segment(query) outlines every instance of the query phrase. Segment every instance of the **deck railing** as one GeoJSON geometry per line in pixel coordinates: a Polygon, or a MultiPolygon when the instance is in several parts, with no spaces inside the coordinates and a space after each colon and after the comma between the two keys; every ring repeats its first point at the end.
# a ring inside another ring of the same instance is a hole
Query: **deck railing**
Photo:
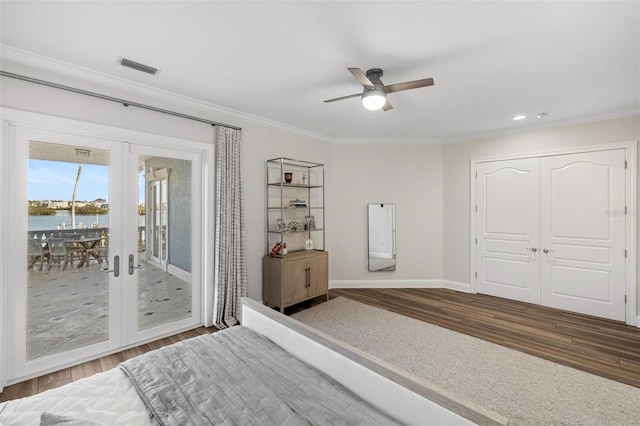
{"type": "MultiPolygon", "coordinates": [[[[99,233],[107,237],[109,233],[109,227],[98,227],[96,228],[72,229],[58,230],[60,229],[53,229],[33,231],[28,231],[28,238],[39,238],[39,239],[51,237],[67,237],[73,235],[79,236],[83,235],[99,233]]],[[[146,226],[138,226],[137,235],[138,247],[138,251],[142,252],[146,251],[146,226]]],[[[107,242],[105,238],[105,245],[107,242]]]]}

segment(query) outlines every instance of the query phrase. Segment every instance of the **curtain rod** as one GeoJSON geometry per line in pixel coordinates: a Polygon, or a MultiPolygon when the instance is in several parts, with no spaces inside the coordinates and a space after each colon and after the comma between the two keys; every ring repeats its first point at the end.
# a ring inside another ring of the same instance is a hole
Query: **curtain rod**
{"type": "Polygon", "coordinates": [[[214,126],[222,126],[237,130],[241,130],[241,128],[234,126],[205,119],[172,111],[143,104],[101,94],[51,82],[0,70],[0,76],[7,77],[47,86],[64,90],[89,96],[114,102],[119,103],[126,107],[133,106],[140,108],[162,113],[201,122],[210,124],[214,126]]]}

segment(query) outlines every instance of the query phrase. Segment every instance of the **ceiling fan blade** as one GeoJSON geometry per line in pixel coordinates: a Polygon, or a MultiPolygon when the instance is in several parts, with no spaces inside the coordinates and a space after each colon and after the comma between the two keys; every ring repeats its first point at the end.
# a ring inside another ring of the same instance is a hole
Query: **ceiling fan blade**
{"type": "Polygon", "coordinates": [[[326,100],[323,102],[328,103],[343,100],[356,97],[360,97],[363,95],[360,93],[357,94],[349,95],[337,98],[326,100]]]}
{"type": "Polygon", "coordinates": [[[434,81],[433,78],[424,79],[407,82],[399,83],[385,86],[384,89],[386,93],[390,93],[407,90],[430,86],[434,85],[434,81]]]}
{"type": "Polygon", "coordinates": [[[374,85],[365,74],[365,73],[358,68],[348,68],[348,69],[353,75],[364,87],[369,88],[374,88],[374,85]]]}
{"type": "Polygon", "coordinates": [[[385,104],[382,108],[383,112],[384,110],[385,112],[390,110],[394,108],[393,107],[387,99],[386,103],[385,104]]]}

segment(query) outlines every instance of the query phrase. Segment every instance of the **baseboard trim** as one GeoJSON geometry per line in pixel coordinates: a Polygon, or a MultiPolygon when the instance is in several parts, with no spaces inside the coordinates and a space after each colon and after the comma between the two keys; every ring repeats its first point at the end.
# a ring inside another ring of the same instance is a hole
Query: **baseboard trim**
{"type": "Polygon", "coordinates": [[[432,280],[331,280],[329,283],[329,289],[353,289],[376,288],[446,288],[458,291],[470,293],[471,289],[470,284],[440,279],[432,280]]]}
{"type": "Polygon", "coordinates": [[[329,289],[350,288],[437,288],[442,287],[442,280],[331,280],[329,283],[329,289]]]}
{"type": "Polygon", "coordinates": [[[468,293],[472,293],[471,285],[468,283],[459,282],[447,280],[443,280],[443,287],[449,289],[468,293]]]}
{"type": "Polygon", "coordinates": [[[167,272],[173,275],[186,282],[191,282],[191,273],[175,266],[171,264],[169,264],[167,269],[169,270],[167,272]]]}

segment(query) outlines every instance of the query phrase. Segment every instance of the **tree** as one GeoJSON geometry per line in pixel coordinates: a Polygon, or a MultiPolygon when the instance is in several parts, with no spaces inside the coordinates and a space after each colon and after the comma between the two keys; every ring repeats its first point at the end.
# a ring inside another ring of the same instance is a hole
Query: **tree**
{"type": "Polygon", "coordinates": [[[71,221],[71,225],[72,229],[76,228],[75,220],[76,208],[76,194],[79,181],[82,169],[83,164],[81,163],[80,163],[78,168],[77,175],[74,187],[72,196],[71,221]]]}

